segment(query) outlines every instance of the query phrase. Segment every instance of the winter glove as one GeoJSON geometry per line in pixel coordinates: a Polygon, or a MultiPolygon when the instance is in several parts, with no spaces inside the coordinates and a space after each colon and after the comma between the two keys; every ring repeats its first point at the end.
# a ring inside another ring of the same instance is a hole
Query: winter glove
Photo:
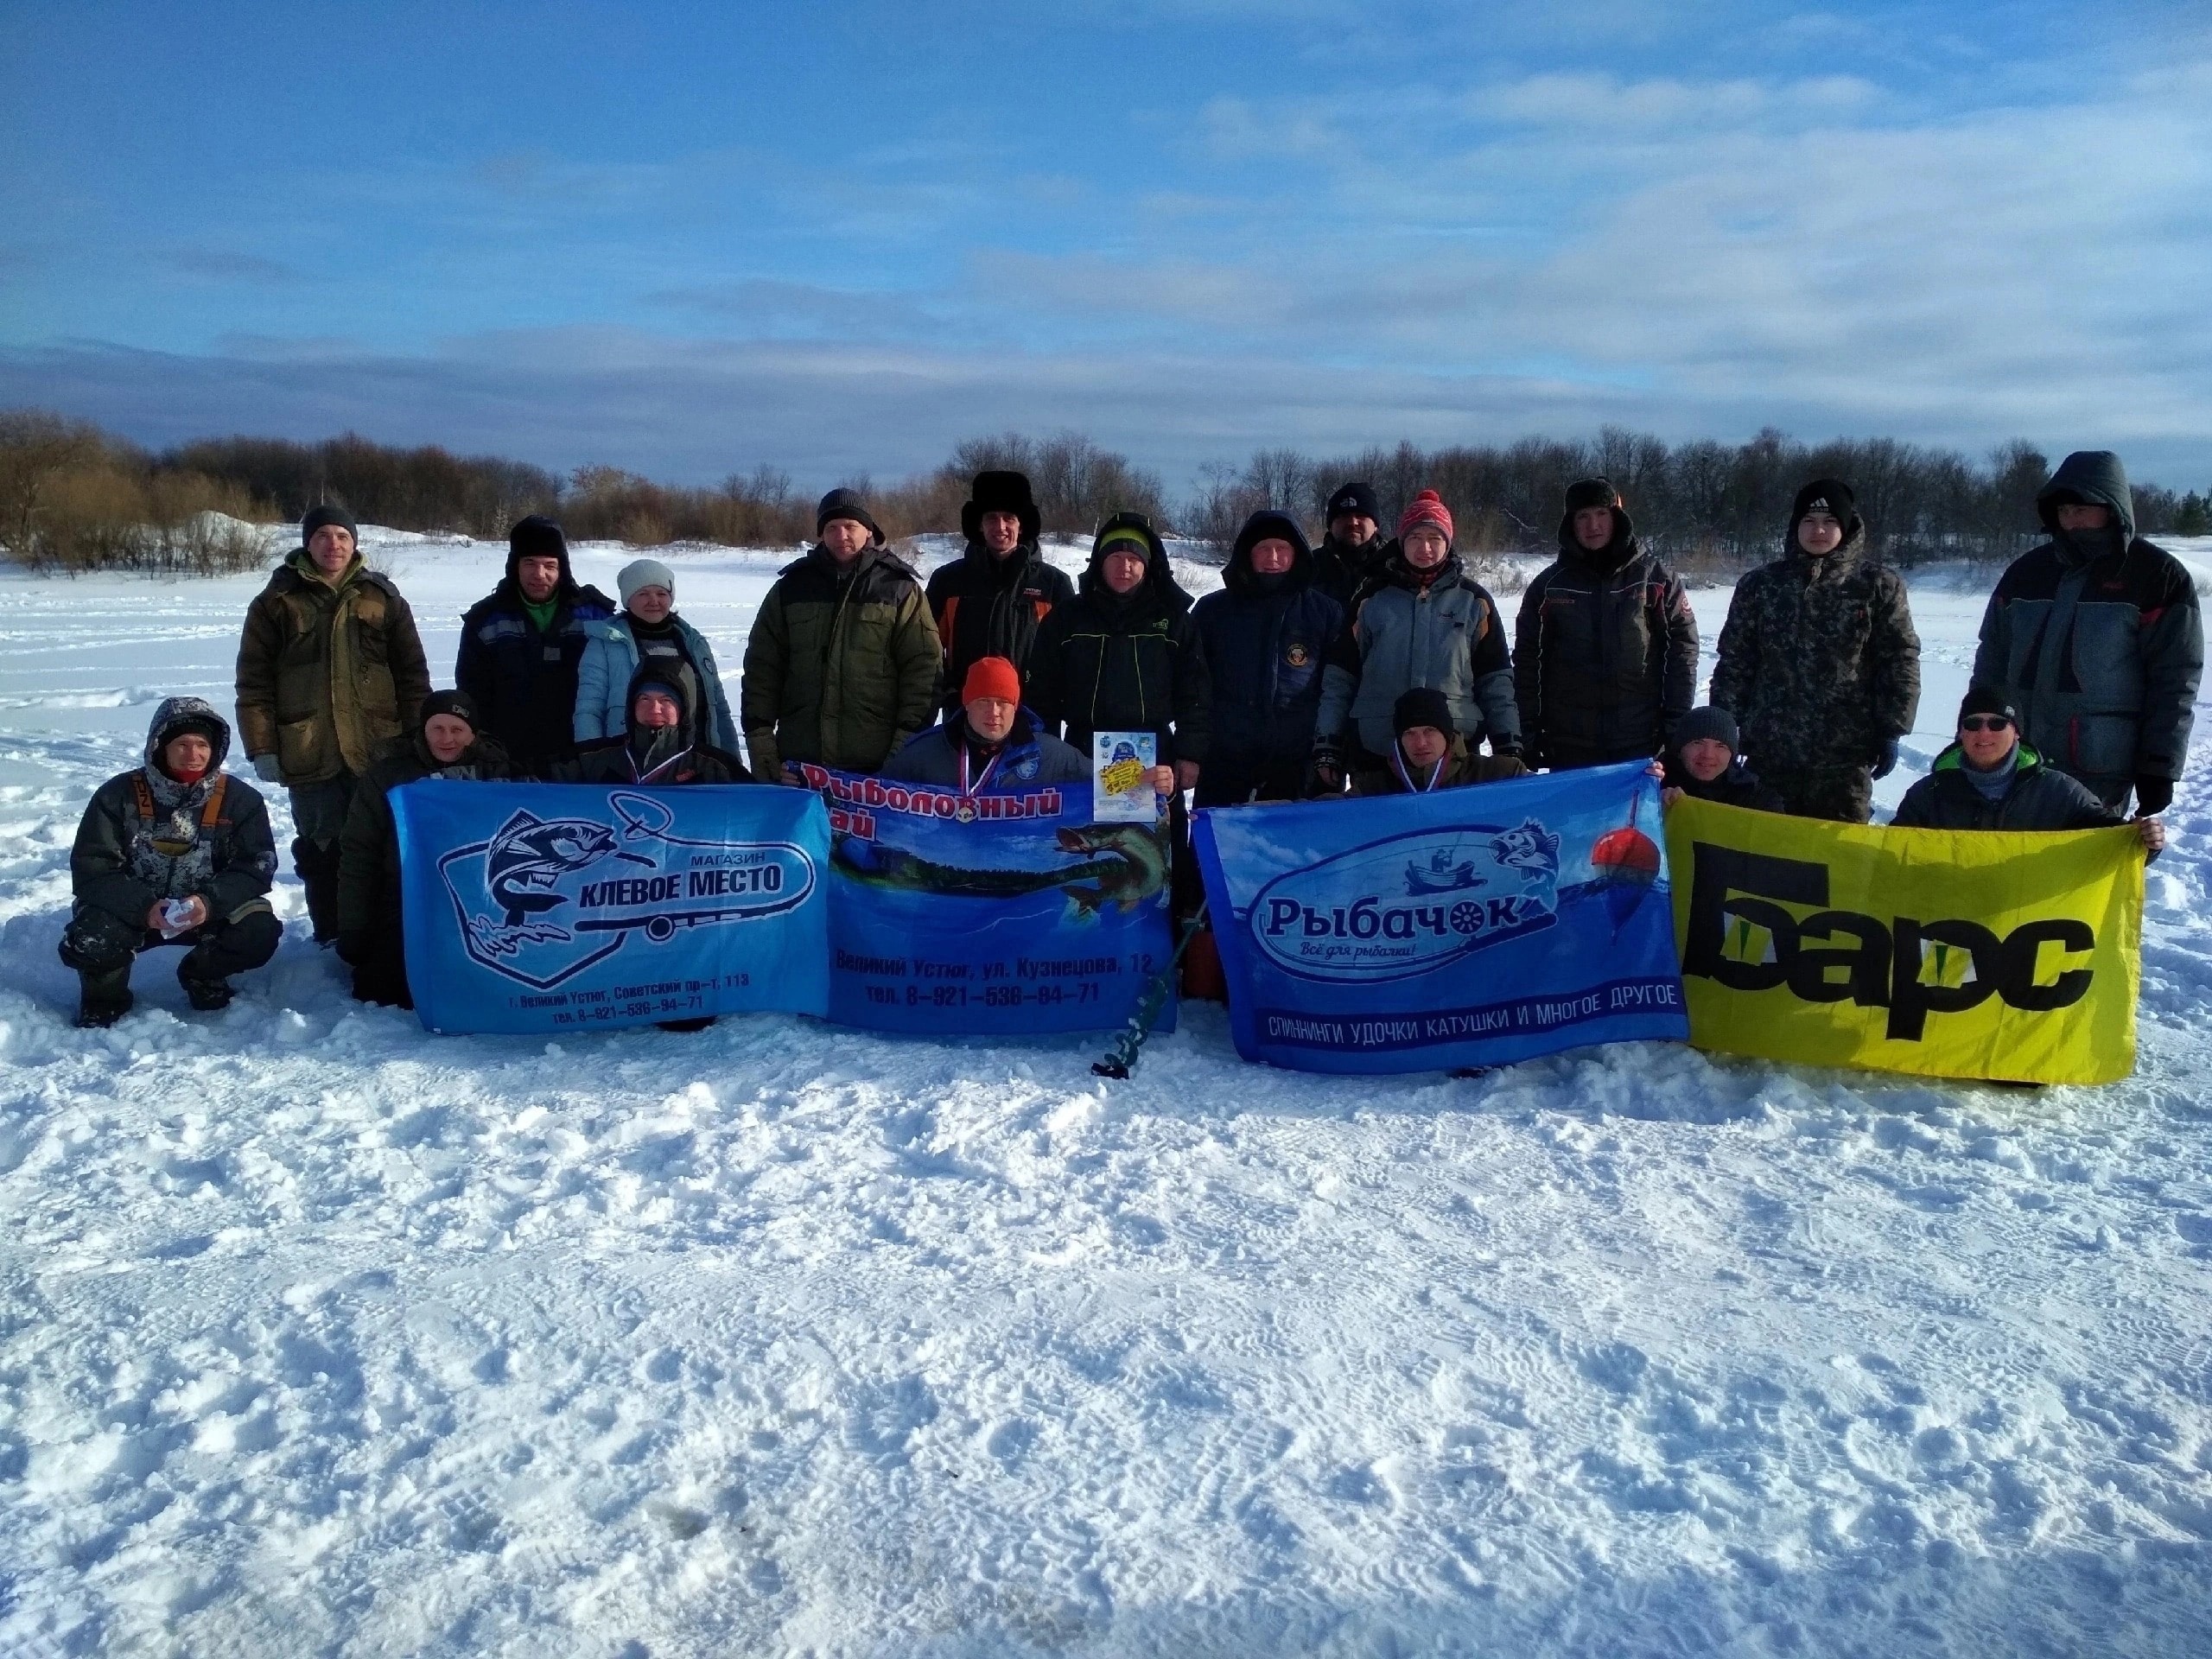
{"type": "Polygon", "coordinates": [[[282,785],[284,781],[280,760],[276,753],[270,752],[251,757],[255,774],[261,781],[273,785],[282,785]]]}
{"type": "Polygon", "coordinates": [[[1344,750],[1341,740],[1334,737],[1319,737],[1314,742],[1312,756],[1313,771],[1322,794],[1337,794],[1342,791],[1344,770],[1344,750]]]}
{"type": "Polygon", "coordinates": [[[2171,803],[2174,792],[2174,780],[2148,775],[2137,777],[2134,781],[2139,817],[2154,815],[2165,810],[2171,803]]]}
{"type": "Polygon", "coordinates": [[[1885,778],[1895,769],[1899,759],[1899,738],[1892,737],[1885,741],[1879,749],[1871,771],[1872,779],[1878,779],[1885,778]]]}
{"type": "Polygon", "coordinates": [[[746,741],[753,776],[761,781],[774,782],[780,780],[782,773],[782,762],[772,728],[765,728],[747,733],[746,741]]]}

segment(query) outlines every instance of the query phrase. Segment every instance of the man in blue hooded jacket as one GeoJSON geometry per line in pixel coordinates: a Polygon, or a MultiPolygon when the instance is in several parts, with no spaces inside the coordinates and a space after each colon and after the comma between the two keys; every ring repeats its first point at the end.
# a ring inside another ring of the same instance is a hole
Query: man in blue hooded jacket
{"type": "Polygon", "coordinates": [[[1199,807],[1299,799],[1311,793],[1313,740],[1323,689],[1323,669],[1344,628],[1344,607],[1321,585],[1319,563],[1298,523],[1286,513],[1264,509],[1249,516],[1236,538],[1224,573],[1222,590],[1199,597],[1191,612],[1209,671],[1212,718],[1208,761],[1197,785],[1194,803],[1199,807]]]}

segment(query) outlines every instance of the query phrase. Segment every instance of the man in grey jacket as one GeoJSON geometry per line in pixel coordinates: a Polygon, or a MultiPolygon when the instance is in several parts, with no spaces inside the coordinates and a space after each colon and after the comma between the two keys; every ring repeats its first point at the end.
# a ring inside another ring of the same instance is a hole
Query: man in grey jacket
{"type": "Polygon", "coordinates": [[[1485,735],[1495,755],[1519,755],[1522,734],[1504,627],[1493,598],[1468,574],[1452,548],[1452,517],[1435,491],[1423,490],[1400,518],[1397,549],[1386,560],[1325,664],[1314,753],[1315,772],[1324,794],[1340,791],[1346,772],[1384,769],[1396,738],[1391,723],[1396,702],[1408,690],[1424,686],[1444,693],[1456,731],[1465,736],[1470,751],[1485,735]]]}
{"type": "Polygon", "coordinates": [[[2124,810],[2132,790],[2140,812],[2152,815],[2168,806],[2186,757],[2204,652],[2200,607],[2192,577],[2171,555],[2136,536],[2132,495],[2120,458],[2109,451],[2069,454],[2037,498],[2038,513],[2052,538],[2014,561],[1999,581],[1982,621],[1974,679],[1999,690],[2019,713],[2020,736],[2050,765],[2076,778],[2108,805],[2124,810]]]}

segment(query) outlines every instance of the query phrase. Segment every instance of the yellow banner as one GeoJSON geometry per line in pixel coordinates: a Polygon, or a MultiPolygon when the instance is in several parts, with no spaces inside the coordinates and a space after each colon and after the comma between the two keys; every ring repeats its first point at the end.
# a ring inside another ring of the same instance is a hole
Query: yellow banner
{"type": "Polygon", "coordinates": [[[1976,832],[1847,826],[1683,799],[1666,817],[1677,940],[1694,1045],[1777,1059],[1950,1077],[2047,1083],[2108,1083],[2133,1071],[2145,855],[2133,827],[2056,833],[1976,832]]]}

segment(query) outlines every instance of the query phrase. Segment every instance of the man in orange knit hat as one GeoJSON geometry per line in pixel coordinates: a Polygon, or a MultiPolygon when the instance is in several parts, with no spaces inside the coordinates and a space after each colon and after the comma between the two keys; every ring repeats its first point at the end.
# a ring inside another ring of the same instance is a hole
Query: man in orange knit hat
{"type": "Polygon", "coordinates": [[[976,659],[968,669],[962,689],[960,710],[936,727],[916,736],[890,758],[880,774],[885,779],[915,783],[972,794],[1088,782],[1089,760],[1068,743],[1039,729],[1034,717],[1021,703],[1021,677],[1011,659],[988,655],[976,659]]]}

